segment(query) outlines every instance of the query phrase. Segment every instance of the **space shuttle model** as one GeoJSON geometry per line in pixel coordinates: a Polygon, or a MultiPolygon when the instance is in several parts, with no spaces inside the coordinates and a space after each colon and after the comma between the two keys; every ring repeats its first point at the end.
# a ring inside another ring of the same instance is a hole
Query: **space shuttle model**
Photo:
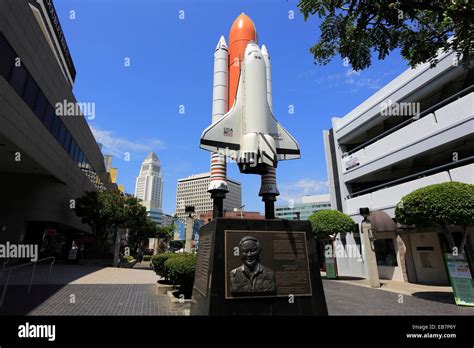
{"type": "MultiPolygon", "coordinates": [[[[265,203],[266,218],[274,218],[274,202],[279,194],[276,184],[276,169],[279,161],[300,158],[300,150],[297,142],[275,118],[272,112],[272,94],[270,57],[264,44],[260,49],[257,40],[257,33],[253,22],[248,16],[242,13],[234,22],[230,31],[229,39],[230,45],[227,47],[224,37],[220,38],[214,54],[214,74],[212,124],[203,131],[200,142],[200,147],[213,153],[211,157],[211,177],[209,191],[215,202],[227,193],[226,174],[226,157],[236,161],[241,173],[262,175],[261,188],[259,194],[265,203]]],[[[219,215],[219,207],[215,208],[215,217],[219,215]]]]}

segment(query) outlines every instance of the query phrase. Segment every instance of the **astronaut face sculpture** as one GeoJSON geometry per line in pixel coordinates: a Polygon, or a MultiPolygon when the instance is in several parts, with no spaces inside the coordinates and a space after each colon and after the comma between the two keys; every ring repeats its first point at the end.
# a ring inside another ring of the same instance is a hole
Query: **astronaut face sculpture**
{"type": "Polygon", "coordinates": [[[242,262],[252,271],[259,262],[260,262],[262,249],[261,248],[260,243],[253,239],[250,239],[243,242],[240,246],[240,251],[242,262]]]}
{"type": "Polygon", "coordinates": [[[251,236],[246,236],[241,239],[239,243],[239,254],[242,261],[242,265],[230,271],[230,292],[236,294],[274,294],[276,290],[275,279],[274,273],[270,268],[266,267],[260,263],[262,256],[262,245],[257,239],[251,236]]]}

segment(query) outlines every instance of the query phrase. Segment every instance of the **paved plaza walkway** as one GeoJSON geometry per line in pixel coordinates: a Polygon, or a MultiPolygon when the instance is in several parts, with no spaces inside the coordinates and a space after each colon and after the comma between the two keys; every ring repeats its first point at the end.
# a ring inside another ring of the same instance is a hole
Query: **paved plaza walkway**
{"type": "Polygon", "coordinates": [[[356,286],[350,281],[329,280],[323,279],[325,295],[330,315],[437,315],[474,315],[474,308],[455,306],[452,294],[445,292],[428,291],[420,292],[416,292],[411,295],[407,293],[397,292],[392,288],[391,291],[386,291],[363,286],[359,282],[356,286]]]}
{"type": "MultiPolygon", "coordinates": [[[[133,269],[86,265],[54,265],[48,280],[49,265],[38,265],[29,295],[27,291],[31,276],[31,268],[26,267],[12,273],[3,304],[0,308],[0,315],[119,315],[136,316],[185,315],[189,314],[189,307],[179,304],[171,304],[163,288],[157,289],[157,276],[147,263],[138,263],[133,269]]],[[[448,287],[433,287],[395,282],[385,282],[381,289],[371,289],[365,280],[331,280],[323,279],[325,294],[330,315],[474,315],[474,308],[456,306],[448,287]]],[[[6,272],[0,279],[0,298],[6,281],[6,272]]]]}
{"type": "MultiPolygon", "coordinates": [[[[30,294],[26,294],[31,277],[31,269],[24,269],[12,273],[3,304],[0,308],[0,315],[184,315],[184,310],[176,309],[176,305],[172,308],[166,295],[157,292],[157,282],[158,278],[154,271],[146,267],[141,267],[139,263],[136,268],[131,269],[95,266],[73,265],[53,265],[50,277],[48,281],[49,266],[45,265],[38,266],[36,272],[30,294]]],[[[6,279],[5,273],[0,280],[2,292],[6,279]]]]}

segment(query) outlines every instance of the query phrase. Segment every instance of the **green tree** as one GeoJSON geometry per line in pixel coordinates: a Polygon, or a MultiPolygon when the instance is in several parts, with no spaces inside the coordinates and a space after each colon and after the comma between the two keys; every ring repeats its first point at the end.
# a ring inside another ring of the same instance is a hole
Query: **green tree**
{"type": "Polygon", "coordinates": [[[86,192],[84,196],[76,199],[76,205],[75,212],[77,216],[81,218],[82,223],[90,225],[96,239],[96,251],[97,255],[102,254],[106,245],[106,242],[109,237],[111,232],[115,232],[125,222],[124,207],[124,201],[123,194],[117,190],[112,191],[93,192],[86,192]]]}
{"type": "Polygon", "coordinates": [[[352,232],[354,228],[354,221],[347,215],[337,210],[321,210],[310,215],[308,219],[311,223],[313,232],[317,238],[326,243],[331,242],[337,233],[346,234],[344,233],[352,232]]]}
{"type": "MultiPolygon", "coordinates": [[[[449,244],[451,250],[458,246],[458,253],[464,253],[468,235],[468,228],[474,225],[474,185],[457,182],[445,182],[445,183],[430,185],[416,190],[404,196],[398,204],[395,211],[396,218],[399,223],[407,225],[428,226],[434,226],[440,233],[444,234],[449,244]],[[460,226],[462,230],[462,238],[460,244],[456,245],[452,232],[452,226],[460,226]]],[[[468,249],[468,256],[472,255],[468,249]]]]}
{"type": "Polygon", "coordinates": [[[136,250],[137,246],[149,238],[154,238],[157,233],[157,228],[156,223],[151,220],[147,215],[146,208],[140,204],[140,200],[131,195],[125,194],[124,197],[124,205],[125,209],[124,214],[125,219],[122,228],[125,228],[129,230],[129,243],[132,247],[132,250],[136,250]]]}
{"type": "Polygon", "coordinates": [[[132,250],[136,251],[139,246],[147,242],[149,238],[155,238],[157,235],[157,227],[156,223],[147,217],[146,217],[141,225],[135,224],[135,226],[129,229],[129,237],[128,242],[132,249],[132,250]]]}
{"type": "Polygon", "coordinates": [[[115,240],[118,229],[129,229],[131,244],[136,247],[140,242],[152,237],[156,237],[158,232],[156,224],[148,218],[145,207],[140,204],[138,199],[130,195],[124,194],[118,190],[112,190],[100,192],[86,192],[85,195],[76,200],[76,215],[80,217],[83,223],[90,225],[96,238],[96,248],[98,256],[103,253],[106,245],[107,240],[111,237],[115,240]]]}
{"type": "Polygon", "coordinates": [[[173,239],[174,233],[174,225],[169,225],[165,226],[159,226],[158,229],[158,237],[166,240],[166,242],[168,242],[173,239]]]}
{"type": "Polygon", "coordinates": [[[306,21],[312,15],[318,15],[322,20],[320,27],[321,34],[319,40],[310,50],[318,64],[325,65],[337,54],[348,61],[354,70],[358,71],[370,67],[372,51],[376,52],[379,60],[383,60],[394,49],[399,48],[402,57],[413,67],[421,63],[428,62],[433,66],[437,63],[436,57],[439,49],[445,52],[453,50],[457,53],[458,58],[462,55],[463,64],[467,66],[472,56],[474,40],[474,19],[473,2],[468,0],[433,0],[429,1],[409,0],[365,0],[361,1],[351,0],[300,0],[298,6],[306,21]]]}

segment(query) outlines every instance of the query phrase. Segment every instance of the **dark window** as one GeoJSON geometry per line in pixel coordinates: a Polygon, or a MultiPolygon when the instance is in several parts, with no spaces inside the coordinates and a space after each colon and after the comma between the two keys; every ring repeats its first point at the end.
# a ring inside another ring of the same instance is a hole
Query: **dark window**
{"type": "Polygon", "coordinates": [[[82,168],[83,166],[84,168],[85,164],[86,160],[85,162],[86,157],[82,151],[81,152],[81,157],[79,158],[79,162],[82,168]]]}
{"type": "Polygon", "coordinates": [[[74,153],[76,150],[76,144],[74,140],[75,139],[71,139],[71,144],[69,148],[69,152],[68,152],[70,157],[73,159],[74,157],[74,153]]]}
{"type": "Polygon", "coordinates": [[[76,143],[76,147],[73,158],[75,163],[78,163],[79,161],[79,155],[81,151],[78,145],[76,143]]]}
{"type": "Polygon", "coordinates": [[[394,239],[377,239],[374,244],[375,246],[375,251],[376,255],[377,265],[382,266],[397,266],[397,258],[396,251],[394,243],[394,239]]]}
{"type": "Polygon", "coordinates": [[[3,35],[0,35],[0,74],[8,81],[9,81],[14,63],[15,54],[14,52],[9,45],[3,35]]]}
{"type": "Polygon", "coordinates": [[[66,128],[64,124],[61,122],[60,126],[59,137],[58,139],[60,144],[63,146],[64,144],[66,132],[66,128]]]}
{"type": "Polygon", "coordinates": [[[38,90],[39,90],[38,86],[34,80],[31,76],[28,76],[23,96],[23,98],[26,103],[30,108],[30,109],[34,110],[35,102],[36,99],[38,94],[38,90]]]}
{"type": "Polygon", "coordinates": [[[47,101],[44,95],[41,90],[38,92],[37,99],[35,105],[34,112],[40,121],[43,121],[47,101]]]}
{"type": "Polygon", "coordinates": [[[52,132],[53,136],[57,139],[59,139],[59,136],[60,126],[62,122],[59,117],[55,115],[54,117],[53,115],[52,132]]]}
{"type": "Polygon", "coordinates": [[[79,166],[82,167],[84,166],[84,155],[82,151],[80,153],[79,162],[79,166]]]}
{"type": "Polygon", "coordinates": [[[66,127],[65,133],[65,137],[64,144],[63,146],[66,152],[69,153],[69,148],[71,144],[71,136],[67,128],[66,127]]]}
{"type": "Polygon", "coordinates": [[[362,255],[361,238],[359,229],[359,225],[358,224],[354,224],[353,237],[358,250],[360,254],[361,255],[362,255]]]}
{"type": "Polygon", "coordinates": [[[19,95],[22,95],[28,73],[26,69],[25,69],[23,65],[22,65],[18,67],[15,66],[13,69],[12,75],[10,79],[10,83],[11,85],[16,91],[19,95]]]}
{"type": "Polygon", "coordinates": [[[54,116],[55,118],[54,110],[51,106],[51,105],[48,104],[46,107],[45,115],[43,121],[44,126],[49,130],[51,130],[51,128],[53,121],[54,116]]]}

